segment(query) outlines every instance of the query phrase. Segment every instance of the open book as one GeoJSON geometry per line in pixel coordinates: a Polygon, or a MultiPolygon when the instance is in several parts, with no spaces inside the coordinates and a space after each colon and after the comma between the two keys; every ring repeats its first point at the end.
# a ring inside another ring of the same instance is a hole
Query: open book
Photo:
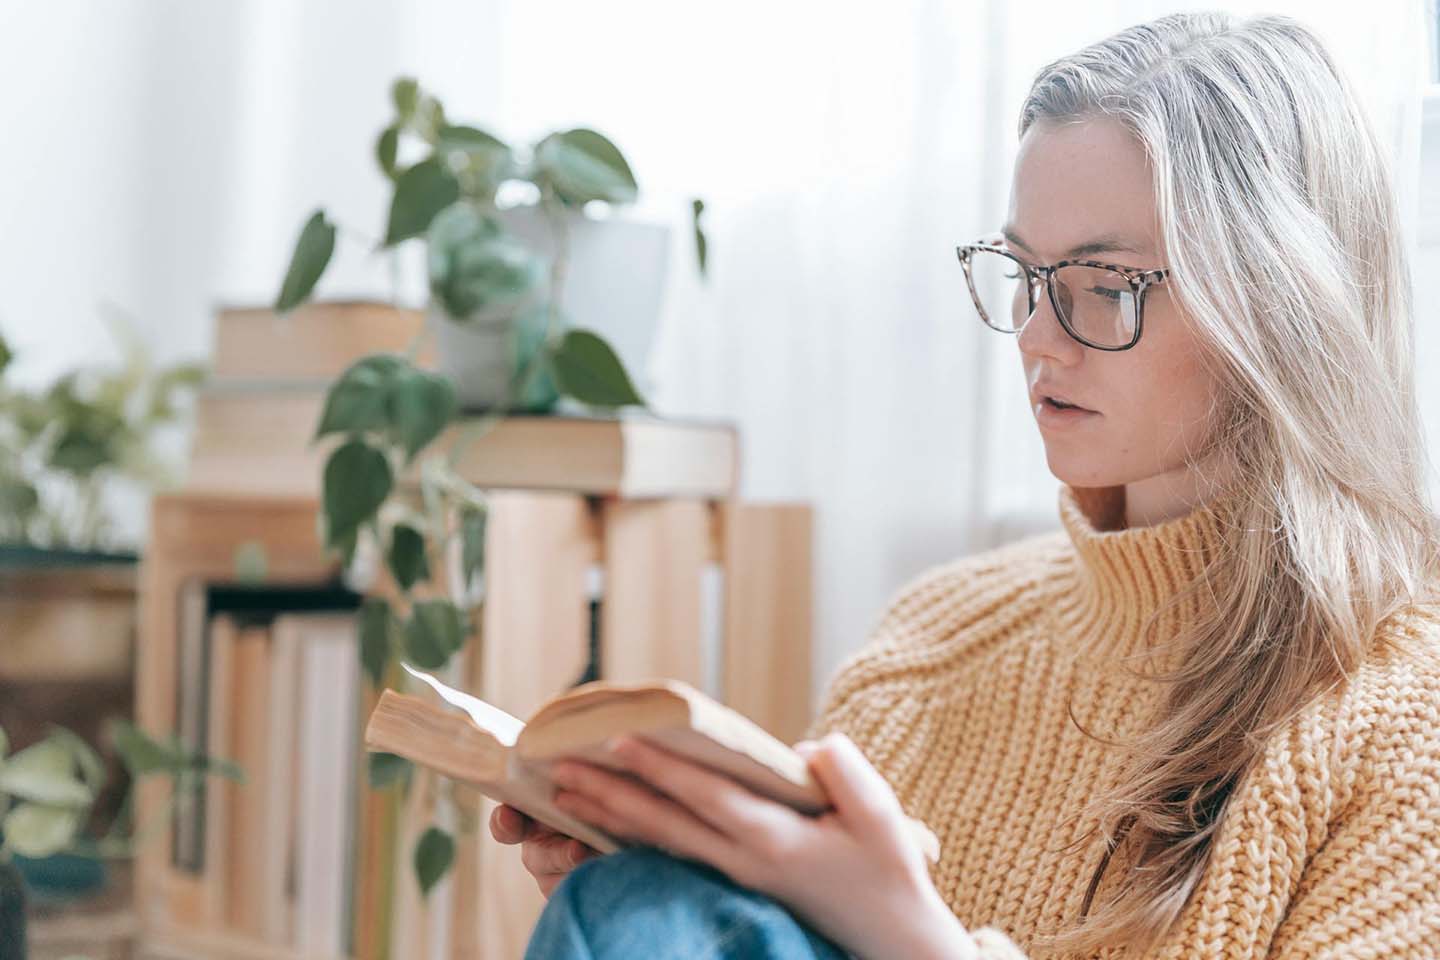
{"type": "MultiPolygon", "coordinates": [[[[525,721],[406,665],[407,670],[464,713],[392,690],[384,690],[366,726],[365,743],[370,750],[395,753],[453,779],[474,785],[485,795],[516,808],[552,828],[608,854],[625,845],[623,841],[558,809],[552,801],[554,788],[546,772],[559,757],[574,757],[612,769],[620,769],[602,748],[608,737],[631,733],[728,776],[756,792],[808,815],[818,815],[832,806],[801,755],[744,716],[683,682],[668,679],[628,685],[594,680],[549,699],[525,721]]],[[[922,822],[909,817],[909,826],[931,862],[939,860],[939,841],[922,822]]]]}

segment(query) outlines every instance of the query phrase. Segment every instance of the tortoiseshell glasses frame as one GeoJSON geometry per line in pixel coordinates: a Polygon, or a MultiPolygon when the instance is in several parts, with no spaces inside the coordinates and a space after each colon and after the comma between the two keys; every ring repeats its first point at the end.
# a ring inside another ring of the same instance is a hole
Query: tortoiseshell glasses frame
{"type": "Polygon", "coordinates": [[[1000,332],[1018,334],[1033,315],[1039,300],[1037,287],[1044,285],[1056,315],[1067,334],[1085,346],[1109,352],[1123,351],[1134,347],[1142,334],[1145,295],[1149,288],[1165,281],[1171,272],[1169,268],[1143,269],[1088,259],[1063,259],[1052,265],[1042,266],[1029,264],[1007,249],[1002,240],[984,239],[974,243],[957,246],[956,252],[965,274],[968,287],[980,319],[988,326],[1000,332]],[[1080,334],[1072,325],[1069,313],[1063,306],[1056,294],[1055,274],[1062,268],[1073,265],[1102,269],[1118,275],[1129,283],[1134,299],[1136,313],[1133,332],[1128,342],[1119,345],[1098,343],[1080,334]],[[996,253],[1014,262],[1027,278],[1028,309],[1025,321],[1018,326],[1000,326],[991,320],[977,290],[971,269],[972,258],[977,252],[996,253]]]}

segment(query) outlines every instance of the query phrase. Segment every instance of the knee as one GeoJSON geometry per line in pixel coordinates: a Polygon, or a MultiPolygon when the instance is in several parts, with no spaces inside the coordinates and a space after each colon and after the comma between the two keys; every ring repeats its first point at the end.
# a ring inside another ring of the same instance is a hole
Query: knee
{"type": "Polygon", "coordinates": [[[637,846],[586,861],[571,871],[551,896],[566,898],[579,916],[599,922],[605,918],[646,909],[655,909],[659,904],[711,903],[723,893],[741,891],[723,873],[705,864],[675,856],[653,847],[637,846]]]}

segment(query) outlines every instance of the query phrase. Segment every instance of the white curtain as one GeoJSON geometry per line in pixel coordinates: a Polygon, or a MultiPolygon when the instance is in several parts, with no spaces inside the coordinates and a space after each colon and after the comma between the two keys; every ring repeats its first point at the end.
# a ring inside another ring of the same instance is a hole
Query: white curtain
{"type": "MultiPolygon", "coordinates": [[[[969,318],[953,246],[997,227],[1007,204],[1018,108],[1031,77],[1045,62],[1124,26],[1191,5],[1145,0],[1015,4],[1003,0],[688,4],[662,0],[463,2],[256,1],[231,5],[62,1],[0,10],[0,57],[8,83],[0,114],[8,144],[0,186],[0,268],[6,280],[0,328],[21,350],[20,375],[38,381],[106,353],[97,304],[110,301],[132,314],[164,360],[206,353],[214,302],[271,299],[299,222],[320,203],[361,234],[378,232],[385,190],[370,160],[370,143],[386,118],[388,82],[410,71],[443,96],[452,113],[522,142],[561,125],[586,124],[608,133],[632,160],[644,197],[633,215],[673,223],[675,250],[663,313],[644,380],[662,412],[735,418],[743,430],[746,497],[807,500],[816,509],[816,687],[871,628],[894,588],[926,566],[1055,524],[1055,488],[1027,407],[1014,343],[969,318]],[[712,275],[699,283],[687,228],[690,197],[705,199],[712,275]]],[[[1416,209],[1424,55],[1421,0],[1332,3],[1220,3],[1235,12],[1290,12],[1321,31],[1364,93],[1394,157],[1407,209],[1416,209]]],[[[350,237],[322,295],[388,295],[390,272],[350,237]]],[[[1422,323],[1421,370],[1440,371],[1440,346],[1422,323]]],[[[401,296],[419,295],[414,272],[402,276],[401,296]]],[[[1422,291],[1421,316],[1435,312],[1435,295],[1422,291]]]]}

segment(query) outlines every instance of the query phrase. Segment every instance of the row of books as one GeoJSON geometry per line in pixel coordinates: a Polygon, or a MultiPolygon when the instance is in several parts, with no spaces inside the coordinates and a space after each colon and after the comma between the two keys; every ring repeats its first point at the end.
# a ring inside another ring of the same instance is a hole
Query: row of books
{"type": "MultiPolygon", "coordinates": [[[[187,487],[217,494],[315,495],[329,446],[312,442],[329,387],[349,365],[367,353],[402,351],[405,337],[420,333],[420,317],[382,304],[326,303],[310,305],[290,317],[278,317],[264,309],[227,308],[218,313],[216,366],[198,398],[187,487]]],[[[729,421],[665,417],[627,408],[611,415],[511,415],[478,436],[472,426],[483,414],[462,416],[428,449],[446,454],[458,445],[465,451],[455,464],[457,472],[478,487],[567,490],[636,498],[674,496],[727,497],[739,490],[740,457],[737,427],[729,421]]],[[[422,350],[416,362],[425,367],[430,356],[422,350]]]]}
{"type": "Polygon", "coordinates": [[[355,926],[353,884],[356,824],[364,762],[357,724],[363,710],[353,597],[341,588],[284,590],[207,587],[197,582],[182,593],[182,625],[177,696],[177,733],[189,748],[235,762],[244,773],[243,783],[211,776],[193,792],[181,791],[173,816],[173,868],[201,877],[203,915],[208,925],[314,956],[352,956],[355,926]]]}
{"type": "MultiPolygon", "coordinates": [[[[190,749],[235,762],[245,774],[243,783],[213,776],[192,792],[182,791],[172,814],[171,869],[194,877],[201,890],[199,909],[186,926],[277,949],[277,956],[365,960],[419,956],[450,960],[452,935],[445,885],[432,892],[427,909],[405,902],[415,838],[431,820],[398,786],[371,790],[362,733],[376,697],[359,664],[356,608],[361,598],[339,585],[269,584],[253,587],[192,581],[181,590],[175,731],[190,749]]],[[[591,578],[589,660],[574,684],[596,679],[599,666],[600,581],[591,578]]]]}

